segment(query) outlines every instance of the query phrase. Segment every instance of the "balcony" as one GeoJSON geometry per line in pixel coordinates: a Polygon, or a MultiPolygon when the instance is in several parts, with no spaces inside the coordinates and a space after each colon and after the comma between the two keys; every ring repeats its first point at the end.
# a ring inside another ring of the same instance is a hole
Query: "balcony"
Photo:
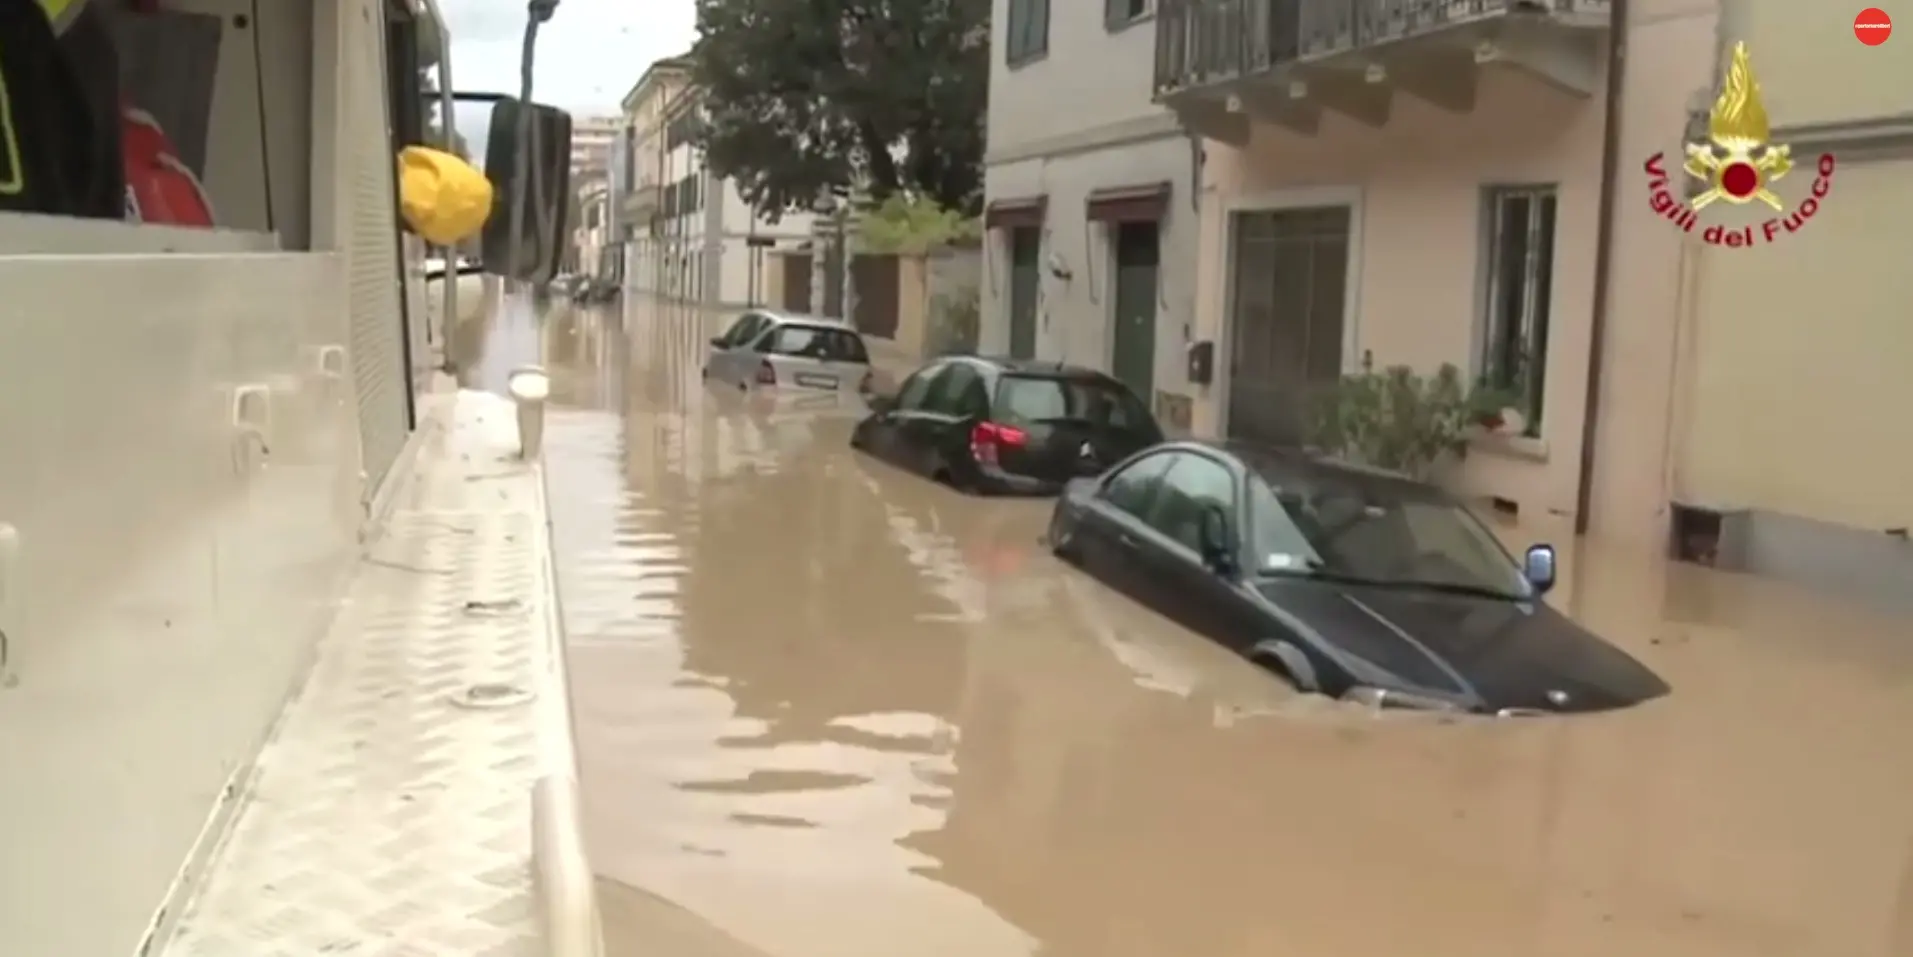
{"type": "Polygon", "coordinates": [[[1159,0],[1154,77],[1155,100],[1174,109],[1190,131],[1237,146],[1247,143],[1252,119],[1312,136],[1325,112],[1334,112],[1369,126],[1385,126],[1397,92],[1457,114],[1472,112],[1481,75],[1490,70],[1512,70],[1575,97],[1588,98],[1598,92],[1612,0],[1159,0]]]}
{"type": "Polygon", "coordinates": [[[647,222],[661,209],[662,192],[659,186],[652,184],[633,187],[625,193],[622,203],[622,216],[625,222],[640,223],[647,222]]]}

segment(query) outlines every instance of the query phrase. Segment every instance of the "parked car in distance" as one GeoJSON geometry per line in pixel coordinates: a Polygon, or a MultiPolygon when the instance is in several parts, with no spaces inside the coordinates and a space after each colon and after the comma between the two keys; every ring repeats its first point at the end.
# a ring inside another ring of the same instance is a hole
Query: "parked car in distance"
{"type": "Polygon", "coordinates": [[[744,311],[723,334],[711,339],[703,374],[707,380],[747,389],[758,385],[818,390],[867,392],[872,384],[867,346],[856,329],[839,320],[760,309],[744,311]]]}
{"type": "Polygon", "coordinates": [[[1051,362],[951,355],[931,362],[904,379],[894,396],[871,396],[871,413],[852,431],[851,446],[893,465],[978,494],[1056,495],[1071,478],[1101,473],[1109,464],[1163,440],[1162,430],[1145,403],[1126,386],[1101,371],[1051,362]]]}
{"type": "Polygon", "coordinates": [[[607,304],[616,300],[621,293],[621,285],[610,279],[587,277],[578,277],[569,284],[569,293],[574,303],[584,305],[596,305],[607,304]]]}
{"type": "Polygon", "coordinates": [[[1518,565],[1489,530],[1456,499],[1428,483],[1290,452],[1258,450],[1223,443],[1171,442],[1145,450],[1098,477],[1073,481],[1055,505],[1048,535],[1051,550],[1109,586],[1283,675],[1301,689],[1382,707],[1515,715],[1595,711],[1625,707],[1669,693],[1669,685],[1645,666],[1541,601],[1555,581],[1555,552],[1537,544],[1518,565]]]}

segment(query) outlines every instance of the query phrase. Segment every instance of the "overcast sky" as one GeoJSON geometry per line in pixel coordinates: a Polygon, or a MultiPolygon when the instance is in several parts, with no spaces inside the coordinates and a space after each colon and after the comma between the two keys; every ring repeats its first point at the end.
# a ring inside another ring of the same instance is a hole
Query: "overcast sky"
{"type": "MultiPolygon", "coordinates": [[[[533,99],[568,109],[576,115],[616,113],[621,99],[652,61],[687,51],[694,38],[694,0],[562,0],[553,19],[541,27],[536,50],[533,99]]],[[[518,93],[519,65],[526,11],[525,0],[437,0],[451,31],[453,84],[458,90],[518,93]]],[[[457,126],[469,139],[476,140],[472,126],[483,123],[484,109],[462,106],[457,126]]]]}

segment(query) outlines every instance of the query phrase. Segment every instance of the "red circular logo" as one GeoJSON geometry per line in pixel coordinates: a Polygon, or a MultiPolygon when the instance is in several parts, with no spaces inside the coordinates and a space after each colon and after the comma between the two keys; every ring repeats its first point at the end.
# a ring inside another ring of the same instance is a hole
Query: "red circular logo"
{"type": "Polygon", "coordinates": [[[1892,23],[1888,13],[1878,8],[1868,8],[1858,14],[1854,22],[1854,31],[1857,38],[1864,44],[1870,46],[1879,46],[1886,42],[1892,31],[1892,23]]]}
{"type": "Polygon", "coordinates": [[[1752,196],[1762,188],[1762,176],[1756,167],[1750,163],[1735,161],[1724,166],[1719,175],[1719,183],[1720,189],[1735,199],[1744,200],[1752,196]]]}

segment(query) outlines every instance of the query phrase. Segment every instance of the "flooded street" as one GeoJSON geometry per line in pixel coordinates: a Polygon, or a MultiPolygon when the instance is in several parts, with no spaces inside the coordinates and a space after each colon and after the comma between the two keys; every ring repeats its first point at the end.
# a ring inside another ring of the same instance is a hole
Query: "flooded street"
{"type": "MultiPolygon", "coordinates": [[[[489,379],[540,345],[554,378],[548,473],[589,826],[611,957],[895,957],[1308,955],[1450,957],[1906,957],[1913,943],[1913,627],[1775,586],[1635,557],[1564,551],[1564,581],[1550,600],[1661,673],[1674,694],[1633,711],[1560,719],[1439,721],[1369,714],[1294,693],[1265,673],[1062,566],[1039,543],[1048,503],[967,499],[849,452],[855,402],[742,395],[705,388],[699,364],[719,320],[639,301],[624,319],[562,308],[539,327],[523,314],[492,331],[483,366],[489,379]]],[[[1508,529],[1515,545],[1549,530],[1508,529]]]]}

